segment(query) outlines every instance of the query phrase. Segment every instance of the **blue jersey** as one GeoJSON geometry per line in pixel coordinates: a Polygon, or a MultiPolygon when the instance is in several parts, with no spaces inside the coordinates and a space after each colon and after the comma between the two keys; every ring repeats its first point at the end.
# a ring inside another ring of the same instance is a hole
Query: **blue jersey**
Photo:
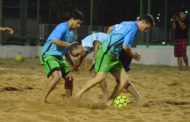
{"type": "Polygon", "coordinates": [[[82,40],[82,45],[86,53],[91,53],[93,50],[93,44],[95,40],[96,42],[96,40],[100,42],[101,43],[108,38],[108,34],[99,32],[100,33],[94,33],[86,37],[82,40]]]}
{"type": "Polygon", "coordinates": [[[41,51],[41,55],[54,55],[63,57],[65,54],[66,53],[67,53],[69,48],[67,47],[63,47],[57,46],[57,45],[52,43],[52,40],[59,40],[71,43],[72,42],[74,41],[74,34],[70,29],[67,22],[62,22],[64,23],[61,23],[55,27],[55,28],[51,33],[46,41],[46,42],[43,47],[41,51]]]}
{"type": "Polygon", "coordinates": [[[109,35],[106,42],[105,40],[102,45],[102,49],[104,52],[109,51],[107,52],[114,56],[119,56],[123,45],[126,46],[132,47],[131,46],[134,41],[135,36],[136,37],[138,30],[137,22],[135,21],[125,21],[119,24],[117,24],[113,26],[113,30],[109,35]]]}

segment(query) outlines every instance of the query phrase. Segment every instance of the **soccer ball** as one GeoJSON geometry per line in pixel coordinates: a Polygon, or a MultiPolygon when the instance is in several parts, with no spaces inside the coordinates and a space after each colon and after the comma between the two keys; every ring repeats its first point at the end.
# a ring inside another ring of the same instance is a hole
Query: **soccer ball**
{"type": "Polygon", "coordinates": [[[16,54],[15,61],[18,62],[22,62],[23,61],[23,57],[19,54],[17,56],[16,54]]]}
{"type": "Polygon", "coordinates": [[[124,95],[119,95],[121,96],[117,96],[113,102],[113,104],[114,106],[119,108],[123,107],[127,107],[129,103],[129,99],[128,96],[124,95]]]}

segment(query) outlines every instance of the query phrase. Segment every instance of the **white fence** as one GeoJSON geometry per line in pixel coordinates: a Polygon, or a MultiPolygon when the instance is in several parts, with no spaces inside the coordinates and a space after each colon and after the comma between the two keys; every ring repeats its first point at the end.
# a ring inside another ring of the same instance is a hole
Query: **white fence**
{"type": "Polygon", "coordinates": [[[0,46],[0,58],[15,58],[16,55],[20,53],[21,53],[23,57],[29,58],[30,57],[34,57],[38,56],[40,49],[41,51],[41,46],[0,46]]]}
{"type": "MultiPolygon", "coordinates": [[[[157,65],[165,65],[176,66],[177,64],[176,60],[173,53],[173,46],[149,46],[148,48],[145,46],[137,46],[137,48],[133,48],[142,55],[142,60],[139,62],[133,61],[133,63],[144,64],[150,65],[148,64],[157,65]]],[[[25,58],[32,57],[36,57],[39,53],[40,49],[41,51],[41,46],[0,46],[0,58],[13,58],[19,53],[21,53],[23,57],[27,57],[25,58]]],[[[190,58],[190,47],[188,47],[187,52],[188,57],[190,58]]],[[[88,55],[89,60],[90,59],[92,58],[92,54],[88,55]]]]}

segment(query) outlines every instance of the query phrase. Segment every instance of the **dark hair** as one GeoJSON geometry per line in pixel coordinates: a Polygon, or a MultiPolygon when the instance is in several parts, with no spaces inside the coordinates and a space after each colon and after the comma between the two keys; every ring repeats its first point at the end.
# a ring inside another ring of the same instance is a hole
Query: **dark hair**
{"type": "Polygon", "coordinates": [[[70,52],[73,53],[77,48],[78,50],[79,43],[76,43],[70,46],[70,52]]]}
{"type": "Polygon", "coordinates": [[[153,16],[149,14],[145,14],[147,15],[143,15],[137,18],[137,20],[143,20],[147,23],[151,24],[151,26],[155,26],[155,20],[153,16]]]}
{"type": "Polygon", "coordinates": [[[179,6],[179,8],[177,10],[178,14],[180,12],[184,12],[184,14],[187,9],[188,8],[184,5],[183,5],[179,6]]]}
{"type": "Polygon", "coordinates": [[[70,18],[72,18],[76,20],[78,19],[82,21],[84,21],[84,16],[82,12],[78,10],[73,10],[75,11],[72,11],[70,18]]]}

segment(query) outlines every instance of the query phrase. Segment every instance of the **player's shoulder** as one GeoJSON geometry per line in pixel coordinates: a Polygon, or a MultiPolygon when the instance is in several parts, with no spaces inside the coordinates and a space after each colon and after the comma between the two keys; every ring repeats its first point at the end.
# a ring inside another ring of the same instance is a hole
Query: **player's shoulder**
{"type": "Polygon", "coordinates": [[[119,28],[126,27],[131,28],[129,27],[133,28],[135,25],[136,27],[135,22],[136,21],[123,21],[120,23],[115,25],[115,28],[119,28]]]}
{"type": "Polygon", "coordinates": [[[59,23],[56,27],[57,28],[68,29],[69,27],[67,22],[61,22],[63,23],[59,23]]]}
{"type": "Polygon", "coordinates": [[[138,29],[136,21],[129,21],[128,23],[128,27],[131,31],[136,32],[138,31],[138,29]]]}

